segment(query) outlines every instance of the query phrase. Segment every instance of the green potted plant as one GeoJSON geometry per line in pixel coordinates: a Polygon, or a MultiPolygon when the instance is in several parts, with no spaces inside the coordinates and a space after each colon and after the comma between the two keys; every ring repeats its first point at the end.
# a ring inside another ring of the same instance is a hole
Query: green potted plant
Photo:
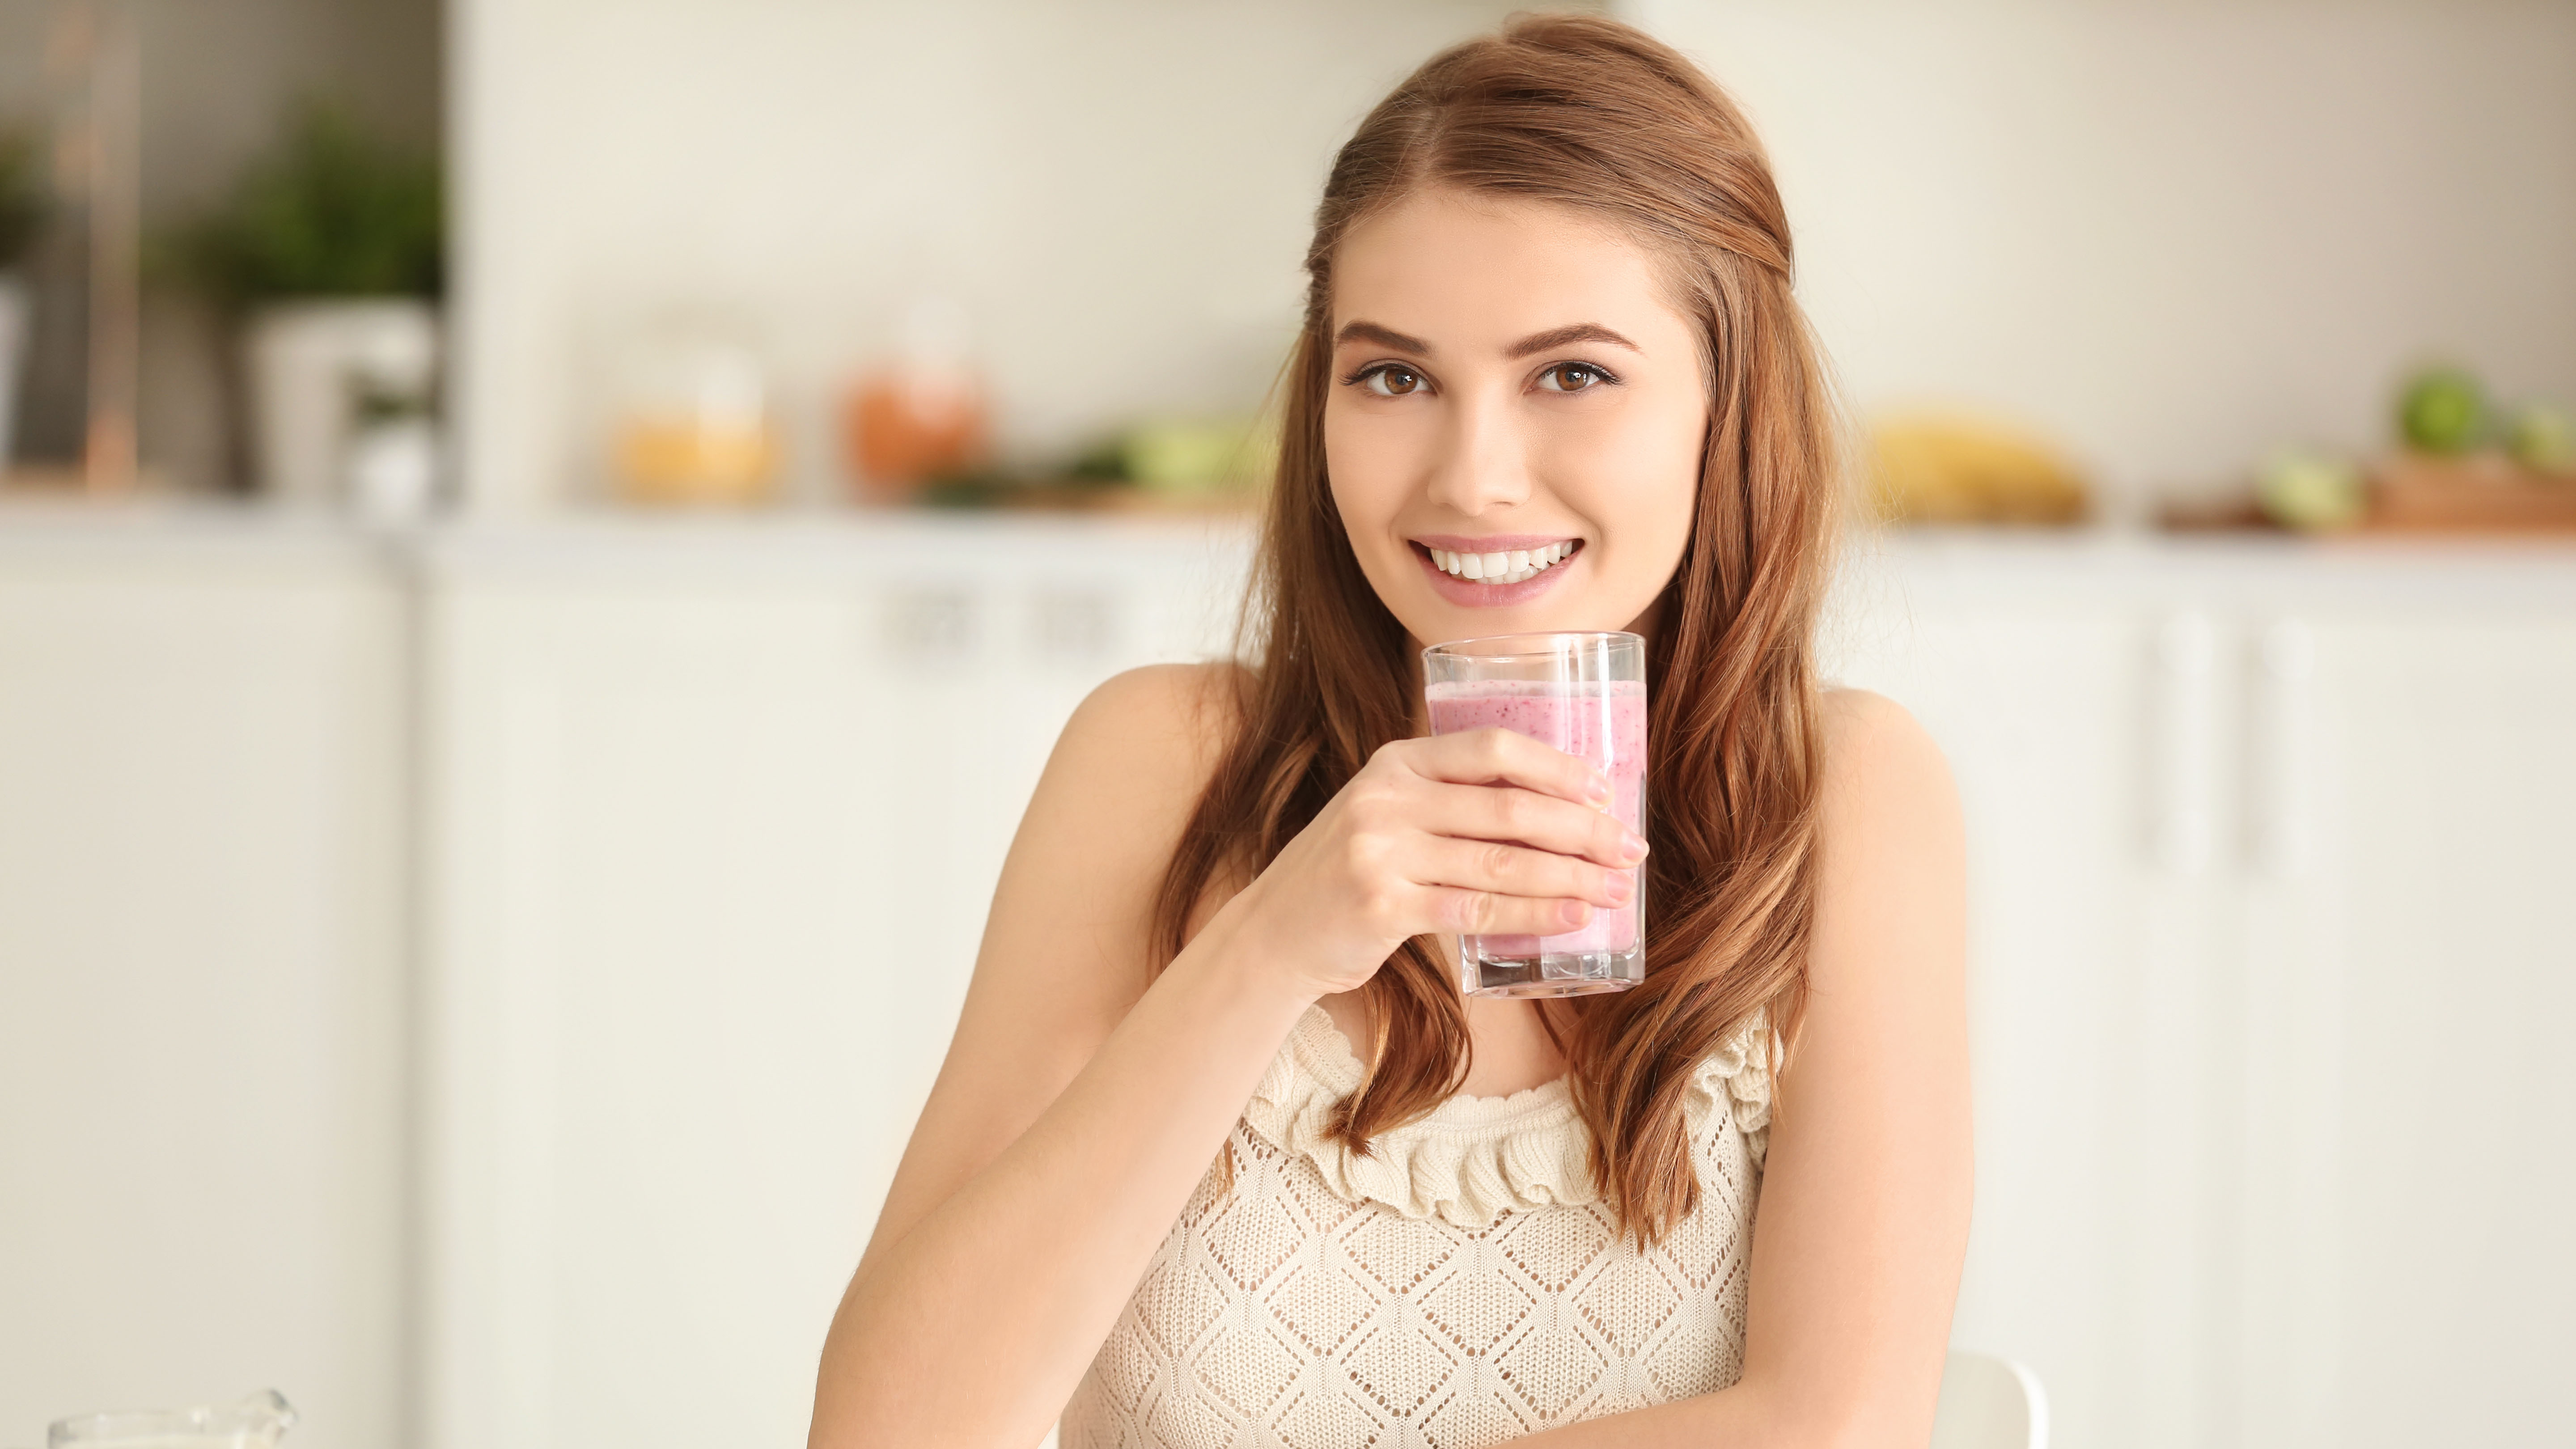
{"type": "Polygon", "coordinates": [[[42,174],[42,149],[36,131],[21,127],[0,128],[0,472],[4,472],[13,453],[15,410],[31,311],[30,292],[20,270],[45,217],[47,193],[42,174]]]}
{"type": "Polygon", "coordinates": [[[249,168],[220,207],[175,240],[178,269],[240,321],[254,471],[260,492],[291,503],[351,502],[383,512],[410,512],[423,504],[437,465],[430,416],[439,349],[437,303],[443,284],[442,190],[435,161],[377,137],[336,106],[309,102],[293,113],[276,149],[249,168]]]}

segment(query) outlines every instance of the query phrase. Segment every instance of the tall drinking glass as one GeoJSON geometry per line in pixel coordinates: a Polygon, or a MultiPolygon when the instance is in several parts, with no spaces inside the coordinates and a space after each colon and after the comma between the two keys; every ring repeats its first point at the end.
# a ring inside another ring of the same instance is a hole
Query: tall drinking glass
{"type": "MultiPolygon", "coordinates": [[[[1642,836],[1647,734],[1644,640],[1630,632],[1507,635],[1442,643],[1423,651],[1424,679],[1431,731],[1439,735],[1497,726],[1528,735],[1594,765],[1610,781],[1613,797],[1608,809],[1642,836]]],[[[1462,990],[1469,996],[1538,997],[1624,990],[1644,980],[1642,868],[1629,869],[1633,893],[1625,906],[1596,912],[1586,927],[1555,935],[1463,935],[1458,942],[1462,990]]]]}

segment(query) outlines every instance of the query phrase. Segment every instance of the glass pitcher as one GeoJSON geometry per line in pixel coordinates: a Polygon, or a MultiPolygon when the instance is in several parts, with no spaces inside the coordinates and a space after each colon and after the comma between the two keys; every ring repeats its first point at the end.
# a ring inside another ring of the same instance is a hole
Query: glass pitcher
{"type": "Polygon", "coordinates": [[[58,1421],[48,1429],[47,1449],[271,1449],[298,1418],[294,1410],[278,1392],[270,1389],[232,1403],[162,1412],[97,1413],[58,1421]]]}

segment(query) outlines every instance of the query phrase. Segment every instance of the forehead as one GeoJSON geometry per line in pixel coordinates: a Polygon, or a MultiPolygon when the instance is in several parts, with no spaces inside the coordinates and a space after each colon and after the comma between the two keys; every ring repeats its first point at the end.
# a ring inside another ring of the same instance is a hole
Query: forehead
{"type": "Polygon", "coordinates": [[[1442,345],[1504,344],[1532,333],[1577,322],[1598,322],[1644,342],[1638,332],[1689,333],[1685,319],[1669,303],[1661,261],[1610,223],[1580,211],[1548,203],[1473,196],[1453,190],[1424,190],[1362,220],[1345,235],[1334,259],[1331,326],[1362,318],[1442,345]]]}

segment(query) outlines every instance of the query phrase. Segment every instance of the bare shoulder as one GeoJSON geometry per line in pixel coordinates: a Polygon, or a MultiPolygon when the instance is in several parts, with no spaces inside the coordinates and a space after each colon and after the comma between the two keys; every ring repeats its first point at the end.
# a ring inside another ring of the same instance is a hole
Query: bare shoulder
{"type": "Polygon", "coordinates": [[[1232,736],[1241,712],[1239,702],[1246,672],[1238,663],[1226,662],[1150,665],[1119,673],[1095,688],[1071,718],[1058,745],[1058,754],[1075,766],[1137,771],[1122,783],[1186,783],[1193,798],[1232,736]]]}
{"type": "Polygon", "coordinates": [[[1225,663],[1151,665],[1118,674],[1095,688],[1067,722],[1021,829],[1022,844],[1057,844],[1094,855],[1094,864],[1132,874],[1139,865],[1164,862],[1238,725],[1244,672],[1239,664],[1225,663]]]}
{"type": "Polygon", "coordinates": [[[1005,866],[980,975],[1011,971],[1018,952],[995,953],[999,942],[1053,923],[1080,922],[1099,949],[1093,959],[1113,983],[1106,987],[1120,1012],[1153,974],[1146,946],[1153,902],[1180,832],[1236,728],[1244,673],[1233,663],[1151,666],[1123,672],[1095,688],[1068,721],[1031,801],[1005,866]]]}
{"type": "Polygon", "coordinates": [[[1829,835],[1836,821],[1854,824],[1943,802],[1955,803],[1955,792],[1946,758],[1927,730],[1902,704],[1868,690],[1836,689],[1825,692],[1822,701],[1822,804],[1829,835]]]}
{"type": "Polygon", "coordinates": [[[1885,985],[1889,974],[1954,979],[1964,942],[1965,845],[1959,800],[1944,756],[1926,729],[1902,706],[1882,695],[1843,689],[1825,696],[1815,931],[1810,947],[1810,979],[1820,989],[1867,983],[1862,995],[1890,1005],[1908,996],[1885,985]]]}

